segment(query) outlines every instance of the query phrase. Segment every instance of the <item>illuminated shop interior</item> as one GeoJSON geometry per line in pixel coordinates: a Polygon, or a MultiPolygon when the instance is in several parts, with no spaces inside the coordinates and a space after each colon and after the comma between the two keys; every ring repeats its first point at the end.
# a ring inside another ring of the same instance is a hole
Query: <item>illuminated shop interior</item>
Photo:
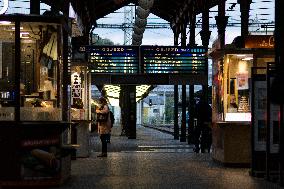
{"type": "Polygon", "coordinates": [[[0,62],[0,73],[1,93],[0,104],[7,116],[2,118],[4,120],[14,120],[14,103],[15,99],[14,92],[16,87],[15,78],[16,74],[20,74],[20,99],[21,121],[51,120],[56,121],[62,120],[61,116],[60,89],[60,79],[59,79],[62,62],[61,56],[62,50],[60,45],[61,41],[61,27],[57,24],[37,22],[20,22],[20,49],[21,56],[20,73],[15,73],[15,23],[6,21],[0,21],[0,53],[1,57],[0,62]]]}
{"type": "Polygon", "coordinates": [[[225,54],[223,61],[223,66],[220,61],[214,72],[218,72],[218,74],[215,74],[214,80],[219,84],[213,87],[213,92],[217,95],[213,95],[216,101],[217,105],[218,112],[217,121],[251,121],[251,96],[250,92],[251,84],[251,68],[254,66],[262,67],[266,67],[268,62],[274,62],[273,55],[263,55],[258,57],[254,59],[254,54],[245,54],[240,53],[236,54],[225,54]]]}

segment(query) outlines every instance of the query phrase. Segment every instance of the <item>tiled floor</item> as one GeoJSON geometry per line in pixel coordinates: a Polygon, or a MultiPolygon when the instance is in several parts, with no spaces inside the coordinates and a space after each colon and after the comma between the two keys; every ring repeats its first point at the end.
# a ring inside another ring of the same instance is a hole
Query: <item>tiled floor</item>
{"type": "Polygon", "coordinates": [[[182,189],[272,189],[280,188],[278,184],[267,182],[262,179],[253,178],[249,176],[248,169],[226,168],[219,165],[213,162],[209,154],[196,154],[192,152],[192,146],[185,144],[173,139],[172,135],[165,134],[148,128],[140,127],[137,128],[137,140],[132,140],[120,135],[119,128],[115,126],[112,136],[107,158],[99,158],[95,156],[99,154],[100,148],[99,138],[95,135],[91,139],[92,150],[91,157],[78,159],[72,162],[72,176],[69,182],[58,188],[67,189],[124,189],[169,189],[173,188],[182,189]]]}

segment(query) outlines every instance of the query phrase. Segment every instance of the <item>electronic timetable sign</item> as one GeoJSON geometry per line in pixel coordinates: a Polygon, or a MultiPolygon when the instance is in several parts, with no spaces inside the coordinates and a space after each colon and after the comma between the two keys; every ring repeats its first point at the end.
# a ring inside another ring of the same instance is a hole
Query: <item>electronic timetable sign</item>
{"type": "Polygon", "coordinates": [[[102,73],[138,73],[139,67],[139,47],[137,46],[87,46],[82,48],[85,48],[83,49],[80,48],[80,51],[84,51],[88,53],[89,55],[89,68],[93,71],[91,72],[102,73]]]}
{"type": "Polygon", "coordinates": [[[100,73],[145,73],[149,74],[154,73],[154,74],[158,73],[173,74],[177,73],[188,74],[207,74],[208,66],[207,48],[198,46],[192,48],[186,47],[184,48],[177,46],[111,46],[84,46],[80,47],[79,51],[87,53],[89,58],[89,68],[91,72],[100,73]]]}
{"type": "Polygon", "coordinates": [[[184,48],[177,46],[141,46],[140,49],[143,68],[144,73],[176,73],[199,74],[207,74],[207,65],[208,61],[207,54],[207,48],[203,47],[196,47],[190,48],[188,47],[184,48]]]}

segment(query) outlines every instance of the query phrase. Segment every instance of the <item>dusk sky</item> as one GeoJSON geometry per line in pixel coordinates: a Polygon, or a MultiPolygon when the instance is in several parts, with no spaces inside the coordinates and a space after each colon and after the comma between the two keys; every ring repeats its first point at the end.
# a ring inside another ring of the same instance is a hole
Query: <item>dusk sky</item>
{"type": "MultiPolygon", "coordinates": [[[[274,21],[274,1],[253,0],[253,2],[251,5],[250,18],[250,22],[257,23],[269,23],[274,21]]],[[[171,29],[146,29],[143,36],[142,45],[173,45],[173,33],[171,29]]],[[[124,38],[124,32],[120,29],[107,29],[97,28],[93,32],[103,38],[107,38],[111,40],[116,44],[123,44],[124,38]]],[[[240,23],[240,17],[239,4],[237,4],[237,0],[226,0],[226,9],[231,11],[226,11],[226,15],[229,16],[229,23],[240,23]]],[[[98,24],[102,23],[107,24],[121,24],[125,21],[123,20],[124,16],[124,7],[114,12],[97,21],[98,24]]],[[[29,14],[29,3],[25,0],[17,0],[15,1],[9,1],[9,8],[7,12],[8,14],[13,13],[20,13],[29,14]]],[[[240,35],[240,27],[227,27],[226,32],[226,44],[231,43],[235,37],[240,35]]],[[[147,23],[167,23],[167,22],[152,14],[148,18],[147,23]]],[[[217,7],[213,7],[215,8],[210,9],[210,23],[215,24],[215,18],[214,18],[217,14],[217,7]]],[[[217,28],[209,28],[212,32],[209,46],[211,46],[217,35],[217,28]]],[[[201,46],[200,34],[199,36],[200,28],[196,28],[196,43],[201,46]]],[[[260,29],[260,25],[254,28],[250,27],[250,31],[264,31],[264,29],[260,29]]],[[[42,3],[41,4],[41,13],[50,8],[42,3]]],[[[201,13],[197,17],[197,21],[201,19],[201,13]]],[[[0,7],[4,6],[3,5],[3,1],[0,2],[0,7]]],[[[255,32],[254,32],[254,34],[260,34],[255,32]]],[[[266,34],[262,32],[261,34],[266,34]]]]}
{"type": "MultiPolygon", "coordinates": [[[[259,0],[254,0],[251,6],[250,18],[250,22],[257,23],[269,23],[274,21],[274,1],[270,2],[259,0]]],[[[142,45],[173,45],[173,33],[171,29],[146,29],[146,30],[143,36],[142,45]]],[[[124,34],[121,29],[106,29],[98,28],[93,31],[103,38],[107,38],[111,39],[114,43],[123,44],[124,34]]],[[[225,15],[229,16],[229,23],[240,23],[240,17],[239,4],[234,5],[238,0],[226,0],[226,9],[231,11],[227,11],[225,15]]],[[[100,24],[122,24],[124,15],[123,16],[124,9],[122,8],[113,13],[109,14],[104,18],[98,20],[97,23],[100,24]]],[[[235,37],[240,35],[240,27],[227,27],[226,32],[226,44],[231,43],[235,37]]],[[[166,23],[168,22],[152,14],[151,13],[147,20],[147,23],[166,23]]],[[[210,14],[210,23],[215,24],[215,17],[217,14],[217,7],[212,7],[210,14]]],[[[211,46],[217,35],[217,28],[209,28],[212,32],[209,46],[211,46]]],[[[196,43],[201,45],[200,35],[199,34],[200,28],[196,28],[196,43]]],[[[259,27],[250,27],[250,31],[265,31],[259,27]]],[[[197,16],[197,21],[201,18],[201,14],[197,16]]],[[[258,35],[259,33],[254,32],[258,35]]]]}

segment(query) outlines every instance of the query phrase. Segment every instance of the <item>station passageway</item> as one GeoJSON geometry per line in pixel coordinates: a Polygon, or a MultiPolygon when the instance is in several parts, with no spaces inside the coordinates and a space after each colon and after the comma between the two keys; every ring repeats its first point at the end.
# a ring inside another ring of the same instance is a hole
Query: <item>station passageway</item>
{"type": "Polygon", "coordinates": [[[231,168],[225,167],[212,161],[210,153],[197,154],[192,151],[193,146],[187,144],[186,142],[182,143],[178,140],[174,140],[172,135],[166,134],[159,131],[141,126],[137,126],[137,139],[131,140],[124,136],[120,136],[120,126],[114,126],[112,133],[111,142],[108,146],[108,157],[104,158],[97,157],[101,149],[99,138],[96,133],[92,133],[90,140],[90,145],[92,150],[90,158],[78,158],[72,162],[72,169],[70,182],[68,182],[62,186],[55,188],[66,189],[135,189],[145,189],[171,188],[184,189],[275,189],[280,187],[277,183],[273,183],[260,179],[249,176],[249,169],[243,168],[231,168]]]}

